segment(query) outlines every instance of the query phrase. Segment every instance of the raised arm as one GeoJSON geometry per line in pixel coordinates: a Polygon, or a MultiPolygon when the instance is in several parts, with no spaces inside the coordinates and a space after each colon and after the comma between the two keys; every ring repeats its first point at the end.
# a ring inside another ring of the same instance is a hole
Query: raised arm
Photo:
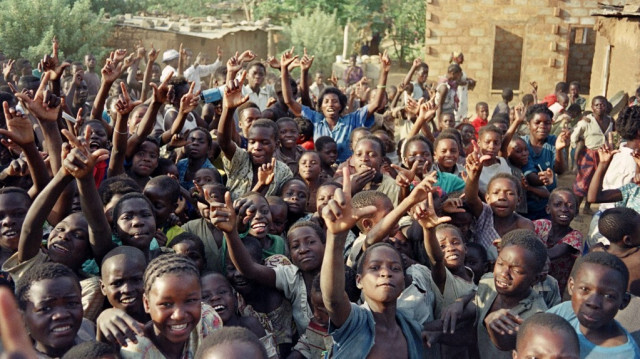
{"type": "Polygon", "coordinates": [[[87,126],[84,136],[85,141],[82,143],[72,134],[67,130],[62,130],[64,135],[68,138],[70,145],[73,147],[64,160],[64,169],[77,179],[78,188],[82,211],[88,223],[89,239],[92,251],[97,263],[101,263],[102,258],[115,246],[112,240],[110,227],[103,210],[101,203],[102,203],[93,178],[93,171],[95,164],[108,158],[108,150],[104,149],[98,149],[92,153],[89,148],[91,130],[87,126]]]}
{"type": "Polygon", "coordinates": [[[440,120],[442,112],[442,107],[446,98],[448,91],[448,87],[446,86],[438,86],[436,89],[437,108],[436,115],[437,123],[440,120]]]}
{"type": "Polygon", "coordinates": [[[293,98],[293,94],[291,86],[290,81],[289,65],[295,61],[299,57],[293,55],[293,49],[285,51],[282,55],[280,63],[281,75],[281,82],[282,86],[283,98],[285,103],[293,113],[297,116],[301,116],[302,112],[302,106],[293,98]]]}
{"type": "Polygon", "coordinates": [[[110,88],[117,78],[118,79],[124,69],[124,65],[123,61],[127,51],[123,49],[118,49],[110,54],[110,56],[105,65],[101,70],[102,78],[100,87],[94,101],[93,107],[91,113],[91,118],[96,119],[103,122],[103,124],[107,130],[109,135],[112,135],[112,127],[102,119],[102,113],[104,109],[105,101],[108,96],[110,88]]]}
{"type": "Polygon", "coordinates": [[[431,101],[423,103],[424,100],[416,101],[410,97],[407,102],[406,111],[412,111],[414,106],[417,105],[418,107],[418,111],[416,120],[412,126],[409,133],[408,138],[409,138],[418,134],[421,133],[428,139],[432,142],[434,142],[435,138],[429,126],[429,122],[433,121],[437,110],[431,101]]]}
{"type": "Polygon", "coordinates": [[[33,199],[46,185],[50,179],[45,163],[37,149],[32,124],[28,117],[12,108],[10,108],[7,102],[2,103],[7,129],[0,129],[0,133],[22,148],[24,154],[29,168],[29,172],[34,185],[34,193],[30,193],[33,199]]]}
{"type": "Polygon", "coordinates": [[[225,233],[230,258],[238,270],[246,277],[260,283],[271,287],[275,287],[276,281],[276,275],[273,269],[255,262],[239,237],[237,227],[237,216],[232,204],[230,191],[225,193],[225,203],[216,202],[210,198],[209,193],[205,190],[205,198],[210,202],[210,218],[212,224],[225,233]]]}
{"type": "Polygon", "coordinates": [[[246,77],[246,71],[244,71],[240,80],[232,80],[227,83],[223,96],[223,108],[220,120],[218,126],[218,142],[221,149],[226,158],[230,160],[233,158],[237,147],[233,141],[232,136],[235,130],[231,127],[236,125],[233,120],[233,113],[237,107],[248,101],[248,96],[242,96],[242,85],[246,77]]]}
{"type": "Polygon", "coordinates": [[[568,146],[570,139],[570,131],[566,128],[557,138],[555,145],[555,157],[554,170],[558,175],[562,174],[565,170],[565,163],[564,156],[562,150],[568,146]]]}
{"type": "Polygon", "coordinates": [[[515,115],[515,120],[511,124],[503,137],[500,152],[500,156],[505,157],[506,159],[509,144],[511,140],[525,119],[524,107],[525,106],[521,103],[514,107],[515,115]]]}
{"type": "Polygon", "coordinates": [[[388,55],[386,50],[380,57],[381,61],[380,75],[378,81],[377,89],[375,98],[370,102],[367,106],[368,115],[370,116],[374,113],[381,107],[386,89],[387,77],[391,67],[391,61],[388,55]]]}
{"type": "MultiPolygon", "coordinates": [[[[477,144],[474,140],[473,143],[474,151],[467,156],[465,168],[467,173],[467,177],[465,181],[465,194],[466,202],[470,209],[473,216],[477,218],[482,213],[483,207],[482,202],[479,196],[479,180],[482,169],[482,159],[480,156],[480,151],[477,144]]],[[[489,157],[486,155],[482,157],[489,157]]]]}
{"type": "Polygon", "coordinates": [[[307,53],[306,48],[304,48],[304,55],[300,61],[301,71],[301,78],[300,82],[301,92],[300,92],[302,104],[309,107],[313,106],[309,93],[309,70],[313,63],[315,56],[308,56],[307,53]]]}
{"type": "Polygon", "coordinates": [[[168,143],[174,135],[180,134],[183,128],[187,118],[190,112],[194,110],[198,105],[200,99],[199,95],[201,91],[195,92],[194,91],[195,82],[192,82],[189,91],[181,98],[179,110],[177,116],[173,122],[170,130],[163,132],[161,139],[161,143],[164,144],[168,143]]]}
{"type": "Polygon", "coordinates": [[[425,207],[424,203],[415,207],[414,214],[415,218],[423,228],[424,238],[424,245],[429,259],[433,280],[443,294],[446,281],[446,268],[444,260],[444,254],[436,238],[435,227],[440,224],[450,221],[451,217],[438,217],[433,206],[433,195],[430,191],[428,194],[428,201],[425,207]]]}
{"type": "Polygon", "coordinates": [[[408,72],[405,76],[401,84],[402,88],[403,87],[411,82],[413,76],[418,67],[422,64],[422,60],[417,58],[413,60],[413,62],[411,67],[408,72]]]}
{"type": "Polygon", "coordinates": [[[128,135],[128,120],[130,112],[141,102],[139,101],[135,102],[131,101],[125,86],[124,83],[121,83],[121,94],[116,104],[116,115],[112,140],[111,158],[109,162],[108,177],[112,177],[124,173],[124,165],[126,154],[128,135]]]}
{"type": "Polygon", "coordinates": [[[327,227],[327,238],[324,257],[320,274],[320,282],[323,301],[328,312],[332,324],[339,329],[348,319],[351,309],[351,305],[345,290],[345,273],[343,255],[347,233],[361,217],[372,214],[378,209],[374,205],[358,209],[352,208],[351,193],[351,183],[348,167],[343,168],[343,190],[337,189],[332,200],[323,208],[322,215],[327,227]]]}
{"type": "MultiPolygon", "coordinates": [[[[587,197],[587,201],[591,203],[598,203],[617,202],[623,199],[621,191],[617,189],[602,190],[604,177],[613,157],[619,150],[612,151],[605,145],[598,149],[599,162],[588,189],[587,197]]],[[[634,157],[636,158],[636,153],[634,157]]]]}
{"type": "Polygon", "coordinates": [[[143,81],[141,89],[140,100],[143,102],[145,102],[147,98],[149,90],[150,82],[153,70],[153,66],[158,56],[158,52],[151,43],[151,49],[147,55],[147,61],[145,71],[143,77],[143,81]]]}

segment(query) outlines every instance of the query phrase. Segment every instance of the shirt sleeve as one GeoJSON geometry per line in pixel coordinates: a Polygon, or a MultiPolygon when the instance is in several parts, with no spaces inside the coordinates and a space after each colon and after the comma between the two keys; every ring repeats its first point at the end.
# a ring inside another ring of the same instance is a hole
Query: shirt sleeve
{"type": "Polygon", "coordinates": [[[302,110],[301,112],[303,117],[309,119],[312,123],[316,124],[316,123],[321,121],[323,117],[319,112],[313,110],[309,107],[301,104],[302,110]]]}
{"type": "Polygon", "coordinates": [[[291,298],[295,290],[296,274],[298,268],[293,265],[277,265],[274,269],[276,276],[276,281],[275,285],[277,289],[281,290],[286,298],[291,298]]]}
{"type": "Polygon", "coordinates": [[[375,124],[375,118],[373,115],[369,116],[367,106],[364,106],[348,115],[350,121],[353,128],[361,127],[365,127],[370,128],[375,124]]]}

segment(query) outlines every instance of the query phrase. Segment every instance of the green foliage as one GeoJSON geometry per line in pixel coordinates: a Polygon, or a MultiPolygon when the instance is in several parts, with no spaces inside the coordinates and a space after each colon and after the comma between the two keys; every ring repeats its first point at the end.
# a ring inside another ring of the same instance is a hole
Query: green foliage
{"type": "Polygon", "coordinates": [[[13,58],[23,57],[29,59],[34,64],[41,59],[44,54],[51,53],[51,42],[54,36],[58,39],[60,46],[60,57],[81,60],[85,54],[91,52],[98,58],[104,55],[106,51],[103,44],[111,29],[111,25],[102,21],[102,12],[94,13],[91,9],[91,0],[86,0],[1,0],[0,5],[0,47],[7,56],[13,58]]]}
{"type": "Polygon", "coordinates": [[[303,48],[306,48],[309,54],[316,56],[311,71],[321,70],[325,73],[331,73],[331,65],[335,60],[335,56],[341,52],[342,48],[343,31],[337,21],[336,13],[329,14],[324,12],[318,7],[312,13],[307,12],[303,15],[292,20],[290,25],[286,27],[283,33],[288,37],[287,41],[289,46],[295,46],[297,53],[301,53],[303,48]]]}
{"type": "Polygon", "coordinates": [[[147,8],[148,6],[148,0],[91,0],[91,8],[95,13],[99,13],[103,9],[105,13],[112,15],[130,13],[134,13],[147,8]]]}
{"type": "Polygon", "coordinates": [[[387,0],[385,13],[388,14],[388,25],[391,30],[387,35],[393,42],[396,56],[403,62],[407,63],[412,61],[416,56],[420,57],[421,50],[424,44],[426,17],[426,8],[425,1],[415,1],[387,0]]]}

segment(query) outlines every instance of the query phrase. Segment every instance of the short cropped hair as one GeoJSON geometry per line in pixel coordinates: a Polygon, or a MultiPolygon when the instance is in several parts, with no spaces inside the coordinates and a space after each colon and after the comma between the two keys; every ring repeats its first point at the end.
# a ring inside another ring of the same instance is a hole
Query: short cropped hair
{"type": "Polygon", "coordinates": [[[603,236],[613,243],[619,243],[623,241],[624,236],[632,236],[640,234],[640,233],[637,233],[638,224],[640,224],[640,214],[632,208],[624,207],[614,207],[604,211],[598,221],[598,230],[603,236]]]}
{"type": "Polygon", "coordinates": [[[568,321],[556,314],[541,312],[543,313],[538,313],[526,319],[517,332],[516,343],[516,350],[518,349],[525,339],[529,331],[538,329],[535,327],[542,327],[554,332],[561,332],[567,334],[571,339],[571,345],[574,349],[575,352],[578,352],[580,347],[578,337],[576,332],[568,321]]]}
{"type": "Polygon", "coordinates": [[[616,256],[605,252],[598,251],[594,252],[591,252],[577,259],[571,272],[570,278],[575,278],[581,269],[583,265],[588,263],[595,264],[610,268],[620,273],[623,281],[623,292],[627,290],[629,279],[629,272],[627,266],[616,256]]]}
{"type": "Polygon", "coordinates": [[[29,301],[29,294],[31,287],[34,283],[42,280],[69,277],[77,284],[79,291],[81,287],[77,275],[68,267],[60,263],[46,262],[33,266],[30,270],[26,271],[18,281],[16,289],[16,296],[19,308],[24,311],[29,301]]]}
{"type": "Polygon", "coordinates": [[[263,359],[267,359],[268,355],[264,346],[256,335],[244,327],[231,326],[229,327],[225,327],[215,332],[215,335],[210,335],[204,338],[197,350],[195,356],[196,359],[201,359],[208,358],[211,352],[215,351],[215,347],[223,344],[244,343],[254,346],[261,354],[263,359]]]}
{"type": "Polygon", "coordinates": [[[536,114],[542,114],[546,115],[549,119],[553,119],[553,112],[545,105],[547,104],[536,104],[531,106],[527,109],[527,111],[525,117],[528,122],[529,122],[534,118],[536,114]]]}
{"type": "Polygon", "coordinates": [[[545,246],[539,238],[537,234],[531,230],[525,229],[517,229],[509,232],[504,235],[501,242],[501,249],[511,246],[517,246],[526,250],[533,254],[535,262],[535,268],[533,268],[536,273],[540,273],[543,269],[548,257],[547,250],[545,246]]]}

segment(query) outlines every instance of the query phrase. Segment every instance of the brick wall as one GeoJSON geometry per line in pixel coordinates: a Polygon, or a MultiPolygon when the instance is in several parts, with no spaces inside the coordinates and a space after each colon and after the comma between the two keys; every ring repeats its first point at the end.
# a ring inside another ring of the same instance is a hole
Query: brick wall
{"type": "Polygon", "coordinates": [[[590,83],[596,39],[596,33],[592,27],[587,28],[572,28],[570,38],[569,53],[567,71],[567,82],[578,81],[581,85],[581,92],[587,95],[590,91],[590,83]]]}
{"type": "MultiPolygon", "coordinates": [[[[552,92],[556,82],[567,80],[569,37],[572,26],[593,26],[596,18],[589,15],[590,11],[596,9],[598,0],[427,0],[425,60],[430,66],[430,79],[445,75],[452,51],[462,51],[466,58],[462,66],[467,75],[478,82],[475,90],[469,92],[469,107],[471,111],[477,101],[488,101],[492,108],[500,99],[500,89],[492,90],[493,80],[509,77],[501,74],[495,74],[494,53],[498,56],[504,56],[510,49],[495,48],[495,38],[497,29],[521,29],[514,33],[522,35],[522,57],[520,77],[517,88],[530,92],[529,81],[537,80],[540,97],[552,92]]],[[[516,100],[521,96],[516,91],[516,100]]],[[[612,3],[616,0],[600,2],[612,3]]]]}

